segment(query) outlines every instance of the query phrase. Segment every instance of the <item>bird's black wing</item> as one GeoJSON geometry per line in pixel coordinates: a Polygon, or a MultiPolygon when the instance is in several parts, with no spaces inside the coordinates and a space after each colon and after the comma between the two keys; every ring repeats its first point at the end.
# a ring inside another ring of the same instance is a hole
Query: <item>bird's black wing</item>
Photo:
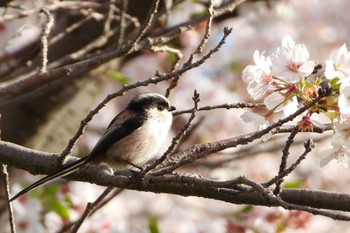
{"type": "Polygon", "coordinates": [[[129,135],[136,130],[141,127],[146,119],[141,115],[135,115],[132,117],[130,117],[125,120],[121,122],[120,122],[113,120],[107,129],[104,134],[96,144],[90,153],[88,157],[87,162],[93,161],[93,160],[97,159],[98,156],[105,153],[112,145],[121,139],[129,135]]]}

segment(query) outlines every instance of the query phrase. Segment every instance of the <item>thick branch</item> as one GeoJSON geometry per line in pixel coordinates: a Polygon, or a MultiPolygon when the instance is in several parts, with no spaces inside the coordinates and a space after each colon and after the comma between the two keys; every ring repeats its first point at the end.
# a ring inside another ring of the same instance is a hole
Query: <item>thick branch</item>
{"type": "MultiPolygon", "coordinates": [[[[184,196],[195,196],[209,198],[223,201],[235,204],[246,204],[268,206],[272,205],[261,193],[250,191],[239,191],[229,187],[227,181],[213,181],[202,178],[197,178],[189,176],[174,175],[158,176],[156,177],[149,175],[142,179],[138,179],[132,176],[122,175],[112,175],[105,170],[102,166],[92,167],[82,172],[70,175],[67,179],[93,183],[104,186],[124,188],[128,189],[158,193],[169,193],[184,196]]],[[[33,150],[7,142],[0,142],[0,162],[20,169],[24,169],[33,174],[48,174],[61,166],[57,155],[33,150]]],[[[303,189],[286,189],[281,192],[280,196],[285,202],[319,208],[335,210],[350,211],[350,195],[345,194],[303,189]]],[[[75,158],[69,157],[67,162],[72,162],[75,158]]]]}

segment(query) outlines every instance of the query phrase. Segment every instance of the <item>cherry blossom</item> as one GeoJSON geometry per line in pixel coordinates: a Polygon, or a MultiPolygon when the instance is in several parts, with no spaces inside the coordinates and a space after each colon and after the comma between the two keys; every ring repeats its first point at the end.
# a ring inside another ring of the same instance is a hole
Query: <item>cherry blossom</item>
{"type": "Polygon", "coordinates": [[[350,76],[350,53],[347,48],[345,43],[340,48],[333,51],[329,60],[326,60],[325,65],[326,63],[325,72],[325,77],[328,79],[332,79],[336,77],[337,77],[341,80],[346,78],[350,76]]]}
{"type": "Polygon", "coordinates": [[[251,97],[255,100],[262,98],[263,96],[269,88],[272,81],[271,68],[270,70],[271,63],[270,59],[265,57],[263,51],[260,55],[259,51],[255,51],[254,54],[254,59],[255,65],[250,65],[246,67],[243,71],[242,76],[244,82],[248,83],[248,92],[251,97]]]}
{"type": "Polygon", "coordinates": [[[310,55],[304,44],[296,44],[290,36],[285,36],[282,41],[282,47],[278,48],[276,52],[271,55],[271,60],[272,64],[271,69],[273,74],[282,79],[288,82],[295,83],[299,81],[303,77],[309,76],[313,71],[315,66],[315,62],[309,59],[310,55]]]}
{"type": "Polygon", "coordinates": [[[321,156],[322,158],[320,162],[320,166],[322,167],[329,163],[331,160],[336,159],[337,162],[342,164],[344,167],[348,168],[349,159],[350,153],[350,121],[346,121],[344,122],[335,124],[335,133],[333,136],[331,141],[332,149],[328,149],[324,151],[323,152],[321,156]]]}
{"type": "Polygon", "coordinates": [[[341,113],[345,115],[350,114],[350,80],[349,78],[345,80],[347,81],[342,82],[342,83],[339,90],[340,94],[339,93],[338,105],[341,113]]]}

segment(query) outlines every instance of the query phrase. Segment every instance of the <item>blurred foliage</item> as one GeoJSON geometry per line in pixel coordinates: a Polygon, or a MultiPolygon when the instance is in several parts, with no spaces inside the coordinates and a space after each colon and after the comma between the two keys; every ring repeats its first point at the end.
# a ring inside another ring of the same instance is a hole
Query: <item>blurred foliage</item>
{"type": "Polygon", "coordinates": [[[295,180],[293,181],[285,182],[283,186],[283,188],[300,188],[304,183],[304,181],[300,180],[295,180]]]}
{"type": "Polygon", "coordinates": [[[130,83],[131,81],[130,77],[124,76],[122,73],[114,71],[107,71],[107,76],[112,79],[118,81],[120,84],[125,85],[130,83]]]}
{"type": "Polygon", "coordinates": [[[62,191],[63,187],[62,188],[62,184],[52,184],[54,185],[47,186],[44,188],[39,189],[35,190],[37,192],[33,192],[33,195],[38,197],[38,199],[42,201],[44,209],[44,212],[49,211],[53,211],[63,218],[64,219],[70,220],[70,210],[72,207],[72,203],[71,199],[66,196],[62,198],[58,198],[58,192],[62,191]]]}
{"type": "Polygon", "coordinates": [[[253,212],[254,206],[252,205],[245,205],[245,206],[241,208],[237,211],[234,214],[234,218],[242,218],[243,216],[244,215],[245,215],[251,212],[252,210],[253,212]]]}
{"type": "Polygon", "coordinates": [[[160,233],[158,225],[158,218],[154,216],[151,216],[149,219],[148,224],[148,228],[150,233],[160,233]]]}

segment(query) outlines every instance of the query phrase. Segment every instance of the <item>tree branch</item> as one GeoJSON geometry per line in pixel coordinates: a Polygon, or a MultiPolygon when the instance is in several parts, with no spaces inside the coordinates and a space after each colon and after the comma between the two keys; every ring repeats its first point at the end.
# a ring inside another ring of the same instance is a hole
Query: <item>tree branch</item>
{"type": "MultiPolygon", "coordinates": [[[[31,74],[27,77],[21,77],[14,82],[13,81],[3,84],[0,88],[0,96],[10,96],[15,94],[19,94],[32,87],[38,84],[58,78],[66,77],[67,76],[72,77],[91,70],[103,63],[115,58],[119,57],[157,45],[166,43],[183,32],[191,29],[195,26],[212,16],[216,17],[233,10],[242,3],[247,0],[241,0],[239,1],[231,1],[222,7],[223,8],[213,10],[212,14],[207,14],[204,16],[177,26],[168,32],[156,37],[148,37],[139,41],[141,35],[143,32],[141,29],[141,33],[136,39],[136,43],[126,45],[116,50],[106,51],[99,55],[94,54],[84,60],[58,68],[45,72],[37,74],[31,74]]],[[[49,7],[48,10],[53,11],[49,7]]]]}
{"type": "MultiPolygon", "coordinates": [[[[169,193],[184,196],[195,196],[208,198],[228,202],[234,204],[247,204],[267,206],[271,206],[271,203],[260,193],[243,191],[235,189],[235,184],[240,183],[234,180],[217,181],[183,175],[176,175],[154,176],[148,173],[143,179],[135,178],[134,176],[126,175],[122,173],[118,175],[113,175],[107,172],[104,166],[98,166],[94,167],[90,167],[84,171],[69,175],[67,179],[93,183],[108,187],[116,187],[135,190],[159,193],[169,193]]],[[[49,174],[55,169],[61,167],[57,154],[47,153],[33,150],[14,144],[2,141],[0,144],[0,162],[17,168],[26,170],[33,174],[49,174]]],[[[303,189],[283,189],[279,197],[284,201],[289,203],[317,208],[346,211],[350,212],[350,195],[345,194],[303,189]]],[[[69,156],[68,162],[76,161],[76,158],[69,156]]]]}

